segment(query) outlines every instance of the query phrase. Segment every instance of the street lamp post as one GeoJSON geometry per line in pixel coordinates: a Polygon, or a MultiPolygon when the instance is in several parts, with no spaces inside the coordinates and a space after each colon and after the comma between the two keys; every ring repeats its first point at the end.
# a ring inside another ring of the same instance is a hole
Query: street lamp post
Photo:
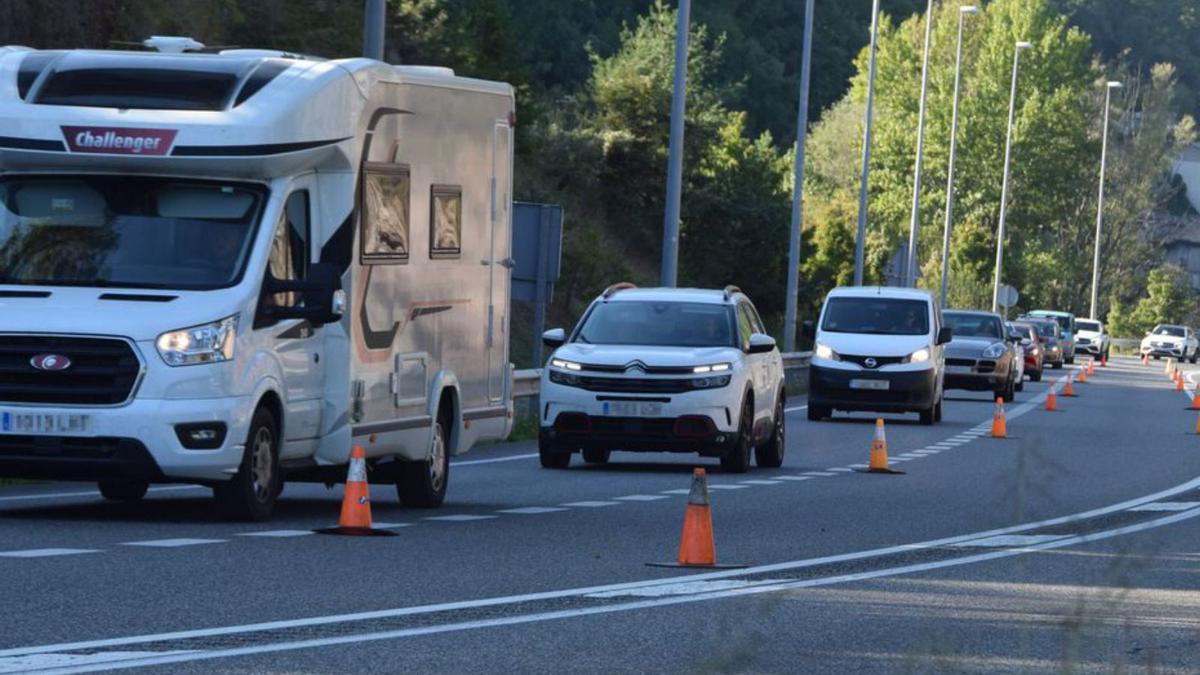
{"type": "Polygon", "coordinates": [[[1111,94],[1113,90],[1122,88],[1122,83],[1110,80],[1106,86],[1104,112],[1102,149],[1100,171],[1096,231],[1094,249],[1093,276],[1092,283],[1090,319],[1098,320],[1098,297],[1100,266],[1100,257],[1102,226],[1103,222],[1107,147],[1111,94]]]}
{"type": "Polygon", "coordinates": [[[681,199],[682,163],[684,133],[688,47],[690,27],[690,0],[679,0],[678,7],[673,92],[669,138],[668,170],[660,285],[673,288],[677,281],[678,255],[681,199]]]}
{"type": "Polygon", "coordinates": [[[1020,55],[1021,51],[1032,47],[1030,42],[1017,42],[1015,46],[1006,142],[1002,186],[1001,207],[998,227],[996,260],[992,308],[992,312],[998,312],[1003,262],[1003,249],[1006,230],[1006,224],[1011,156],[1020,55]]]}
{"type": "Polygon", "coordinates": [[[874,0],[873,3],[867,100],[866,104],[864,138],[860,184],[858,220],[855,254],[854,285],[862,285],[864,274],[864,250],[868,203],[868,183],[872,126],[874,85],[876,69],[876,61],[880,11],[880,0],[874,0]]]}
{"type": "Polygon", "coordinates": [[[786,352],[795,352],[795,337],[797,318],[799,258],[801,239],[803,186],[811,68],[810,69],[813,31],[814,0],[807,0],[805,8],[805,26],[802,41],[802,57],[799,100],[797,117],[793,196],[790,226],[789,251],[785,319],[784,347],[786,352]]]}
{"type": "Polygon", "coordinates": [[[917,275],[917,254],[919,231],[920,196],[922,179],[924,138],[932,29],[934,14],[934,0],[928,0],[926,15],[923,62],[920,95],[913,195],[908,246],[903,285],[915,287],[917,275]]]}
{"type": "Polygon", "coordinates": [[[961,6],[960,11],[956,57],[955,80],[954,88],[948,169],[947,199],[945,212],[944,235],[942,255],[941,286],[941,305],[946,308],[948,295],[948,263],[950,248],[955,193],[954,188],[956,157],[956,141],[959,119],[959,108],[961,88],[961,70],[964,21],[967,16],[980,13],[980,9],[975,6],[961,6]]]}

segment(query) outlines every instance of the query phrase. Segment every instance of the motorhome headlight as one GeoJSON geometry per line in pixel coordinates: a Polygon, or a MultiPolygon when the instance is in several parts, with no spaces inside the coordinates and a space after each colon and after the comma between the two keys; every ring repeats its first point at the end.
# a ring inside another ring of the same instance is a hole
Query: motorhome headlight
{"type": "Polygon", "coordinates": [[[1002,356],[1006,350],[1005,344],[1001,342],[990,344],[983,352],[983,356],[987,358],[998,358],[1002,356]]]}
{"type": "Polygon", "coordinates": [[[836,361],[840,360],[838,353],[828,346],[821,343],[816,343],[815,348],[815,355],[820,358],[836,361]]]}
{"type": "Polygon", "coordinates": [[[908,361],[912,363],[923,363],[929,361],[931,353],[929,348],[921,348],[912,353],[908,358],[908,361]]]}
{"type": "Polygon", "coordinates": [[[706,374],[711,373],[726,372],[731,369],[731,363],[718,363],[716,364],[697,366],[693,368],[693,373],[698,374],[706,374]]]}
{"type": "Polygon", "coordinates": [[[161,334],[156,341],[158,352],[168,366],[181,366],[230,361],[233,357],[239,318],[235,315],[211,323],[182,329],[161,334]]]}

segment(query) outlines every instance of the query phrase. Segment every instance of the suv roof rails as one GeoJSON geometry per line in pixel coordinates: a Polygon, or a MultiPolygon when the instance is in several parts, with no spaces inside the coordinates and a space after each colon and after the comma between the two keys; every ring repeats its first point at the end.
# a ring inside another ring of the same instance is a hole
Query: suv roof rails
{"type": "Polygon", "coordinates": [[[724,300],[726,301],[730,300],[732,293],[742,293],[741,289],[735,285],[727,285],[724,289],[724,300]]]}
{"type": "Polygon", "coordinates": [[[602,298],[607,299],[611,297],[622,290],[633,289],[637,288],[637,286],[630,282],[620,282],[607,287],[602,294],[602,298]]]}

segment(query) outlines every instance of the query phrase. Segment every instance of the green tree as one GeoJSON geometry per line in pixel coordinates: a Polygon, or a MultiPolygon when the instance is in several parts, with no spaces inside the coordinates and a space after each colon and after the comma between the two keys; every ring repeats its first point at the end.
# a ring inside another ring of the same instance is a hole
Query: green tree
{"type": "Polygon", "coordinates": [[[1126,311],[1119,300],[1114,300],[1112,310],[1109,315],[1109,331],[1116,337],[1139,337],[1161,323],[1183,323],[1189,319],[1193,304],[1192,294],[1186,275],[1182,269],[1172,265],[1166,265],[1150,271],[1146,286],[1147,296],[1141,299],[1131,311],[1126,311]]]}

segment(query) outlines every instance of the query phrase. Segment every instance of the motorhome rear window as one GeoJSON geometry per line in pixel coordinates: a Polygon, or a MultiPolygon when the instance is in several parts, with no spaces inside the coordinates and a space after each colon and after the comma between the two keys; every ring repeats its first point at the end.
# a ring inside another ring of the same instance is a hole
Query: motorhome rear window
{"type": "Polygon", "coordinates": [[[226,107],[239,80],[237,73],[197,70],[130,68],[86,68],[53,72],[36,92],[34,103],[54,105],[132,109],[186,110],[221,110],[226,107]]]}
{"type": "Polygon", "coordinates": [[[880,297],[834,297],[828,299],[821,328],[825,332],[892,335],[924,335],[929,333],[929,305],[928,301],[880,297]]]}

